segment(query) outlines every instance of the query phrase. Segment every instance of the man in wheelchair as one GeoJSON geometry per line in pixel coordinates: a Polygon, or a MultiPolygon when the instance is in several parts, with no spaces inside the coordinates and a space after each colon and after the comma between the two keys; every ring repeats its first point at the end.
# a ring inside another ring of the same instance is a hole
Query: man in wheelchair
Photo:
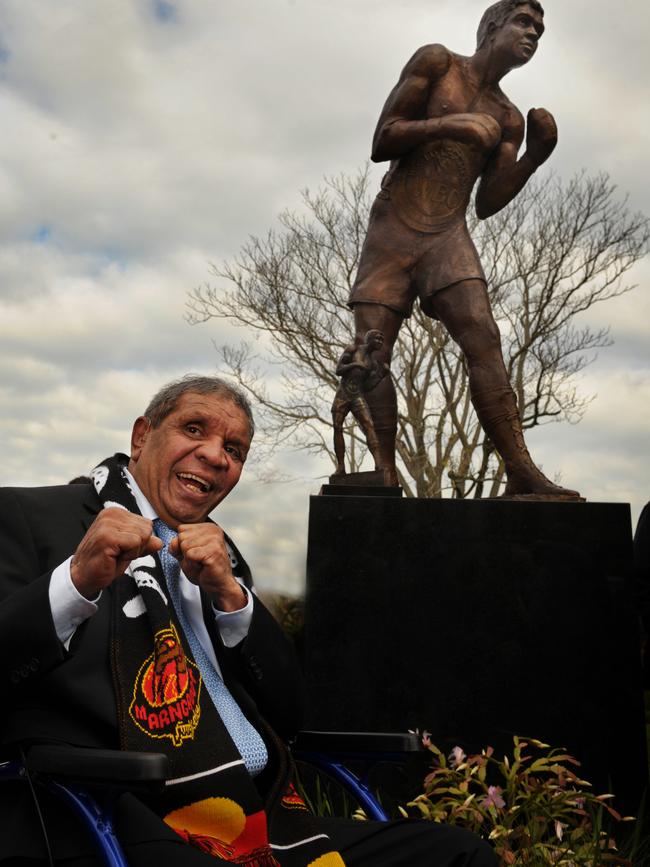
{"type": "MultiPolygon", "coordinates": [[[[286,742],[299,728],[302,702],[301,677],[291,646],[253,591],[250,571],[234,543],[208,516],[238,483],[253,437],[253,417],[245,396],[216,377],[189,376],[162,387],[133,426],[130,455],[117,454],[99,463],[89,484],[0,490],[0,648],[4,686],[3,740],[8,751],[17,744],[49,743],[165,753],[169,771],[162,793],[120,797],[114,825],[131,866],[234,864],[252,867],[333,867],[337,865],[486,867],[496,862],[489,846],[466,832],[425,822],[354,823],[313,818],[294,791],[286,742]]],[[[27,785],[19,782],[0,785],[0,866],[47,864],[44,839],[27,785]]],[[[39,798],[55,863],[77,867],[96,864],[94,848],[65,806],[43,791],[39,798]]]]}

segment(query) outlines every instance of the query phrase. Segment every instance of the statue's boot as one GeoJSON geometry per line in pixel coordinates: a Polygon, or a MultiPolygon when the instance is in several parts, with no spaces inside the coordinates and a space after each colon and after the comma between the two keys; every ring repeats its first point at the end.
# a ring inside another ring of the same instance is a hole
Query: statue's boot
{"type": "Polygon", "coordinates": [[[384,473],[385,484],[388,486],[400,486],[395,460],[395,452],[396,428],[386,429],[375,429],[377,440],[377,445],[376,452],[373,453],[375,458],[375,469],[384,473]]]}
{"type": "Polygon", "coordinates": [[[533,461],[525,444],[520,417],[514,392],[509,385],[481,391],[472,394],[472,400],[481,424],[504,461],[507,475],[507,482],[504,497],[532,499],[567,500],[584,500],[577,491],[564,488],[550,481],[538,468],[533,461]]]}

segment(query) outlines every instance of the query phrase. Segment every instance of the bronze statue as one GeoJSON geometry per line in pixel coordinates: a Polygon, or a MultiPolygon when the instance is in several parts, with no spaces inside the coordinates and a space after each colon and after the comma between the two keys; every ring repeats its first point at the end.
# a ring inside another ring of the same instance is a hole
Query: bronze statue
{"type": "MultiPolygon", "coordinates": [[[[472,401],[480,422],[504,461],[507,474],[506,496],[529,496],[537,498],[577,499],[580,495],[551,483],[533,463],[524,441],[520,416],[503,360],[499,332],[490,307],[484,272],[466,226],[465,214],[475,182],[480,178],[475,204],[479,219],[487,218],[509,203],[556,147],[557,131],[553,116],[543,108],[528,111],[525,152],[518,160],[518,152],[524,138],[524,118],[499,87],[500,80],[511,70],[530,61],[544,30],[542,5],[536,0],[501,0],[488,8],[479,23],[476,52],[469,58],[458,55],[439,44],[424,45],[409,60],[383,108],[373,140],[372,160],[392,161],[373,206],[356,279],[348,302],[354,311],[357,335],[379,328],[386,339],[377,354],[378,361],[389,365],[393,346],[403,319],[409,316],[416,296],[424,313],[441,321],[466,355],[472,401]]],[[[395,389],[390,376],[385,376],[367,396],[378,443],[378,463],[396,486],[395,448],[397,409],[395,389]]]]}
{"type": "Polygon", "coordinates": [[[337,460],[335,475],[345,475],[345,447],[343,435],[343,424],[350,411],[363,430],[369,449],[375,460],[375,470],[380,469],[379,444],[372,418],[365,395],[377,386],[388,373],[388,366],[384,363],[379,363],[372,355],[383,347],[385,337],[381,331],[371,328],[363,335],[358,335],[354,342],[346,347],[338,363],[336,372],[342,379],[335,396],[332,408],[332,414],[334,433],[334,447],[337,460]]]}

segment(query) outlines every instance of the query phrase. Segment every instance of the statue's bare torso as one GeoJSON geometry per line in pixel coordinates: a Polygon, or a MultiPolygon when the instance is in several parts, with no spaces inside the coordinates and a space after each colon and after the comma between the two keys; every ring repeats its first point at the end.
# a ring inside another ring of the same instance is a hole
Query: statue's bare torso
{"type": "MultiPolygon", "coordinates": [[[[381,186],[393,202],[397,214],[406,225],[423,232],[439,232],[458,219],[464,219],[474,185],[487,163],[490,154],[502,139],[516,139],[521,142],[524,126],[523,116],[499,89],[492,92],[477,90],[469,69],[469,59],[453,53],[440,45],[428,45],[420,49],[406,66],[405,73],[414,68],[425,73],[436,84],[430,88],[424,113],[426,118],[439,118],[448,115],[474,114],[473,124],[483,127],[484,135],[471,142],[460,141],[449,137],[423,143],[393,162],[381,186]]],[[[389,117],[394,107],[390,97],[383,113],[389,117]]]]}

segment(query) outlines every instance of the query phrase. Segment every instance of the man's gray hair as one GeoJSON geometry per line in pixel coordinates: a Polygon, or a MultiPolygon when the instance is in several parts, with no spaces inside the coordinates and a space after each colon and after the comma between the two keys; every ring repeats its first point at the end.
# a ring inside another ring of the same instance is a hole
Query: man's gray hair
{"type": "Polygon", "coordinates": [[[244,392],[236,386],[218,377],[193,374],[188,374],[165,385],[153,396],[144,412],[144,416],[150,421],[152,427],[157,427],[176,407],[182,396],[187,393],[193,393],[207,395],[215,395],[231,401],[244,412],[248,420],[251,439],[254,433],[254,420],[251,406],[244,392]]]}
{"type": "Polygon", "coordinates": [[[486,10],[481,19],[477,33],[477,50],[483,47],[488,37],[491,24],[495,24],[497,29],[503,26],[508,17],[515,8],[522,5],[529,5],[543,16],[544,10],[541,4],[538,0],[499,0],[486,10]]]}

